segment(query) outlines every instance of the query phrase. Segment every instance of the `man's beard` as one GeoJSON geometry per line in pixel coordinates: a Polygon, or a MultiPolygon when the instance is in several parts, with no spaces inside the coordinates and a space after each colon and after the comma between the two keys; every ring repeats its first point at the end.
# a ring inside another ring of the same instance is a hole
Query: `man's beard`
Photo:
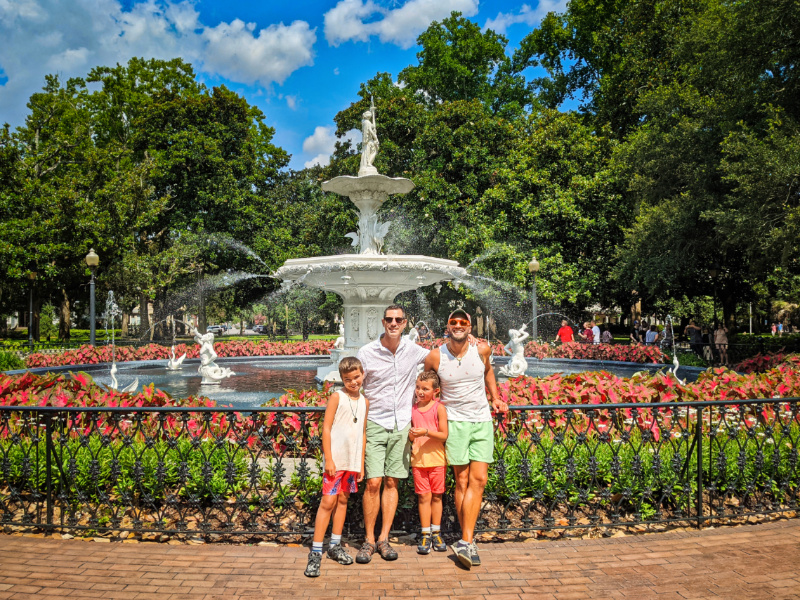
{"type": "Polygon", "coordinates": [[[451,331],[450,332],[450,336],[453,340],[457,342],[461,342],[467,339],[469,332],[465,331],[458,333],[451,331]]]}

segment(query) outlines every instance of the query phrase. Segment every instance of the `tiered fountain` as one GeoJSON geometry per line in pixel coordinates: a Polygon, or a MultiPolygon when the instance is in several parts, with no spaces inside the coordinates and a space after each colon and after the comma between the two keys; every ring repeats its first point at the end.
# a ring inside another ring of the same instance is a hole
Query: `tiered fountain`
{"type": "Polygon", "coordinates": [[[344,349],[333,353],[331,366],[318,368],[318,379],[337,379],[337,363],[343,356],[354,355],[360,347],[377,338],[382,331],[381,322],[384,310],[400,293],[446,280],[463,279],[468,274],[456,261],[417,255],[387,255],[382,253],[383,242],[390,224],[378,220],[378,210],[391,194],[408,194],[414,187],[414,183],[407,178],[392,178],[379,174],[373,163],[379,145],[375,129],[374,107],[364,113],[362,124],[363,135],[361,165],[357,177],[339,176],[322,184],[322,189],[349,197],[359,210],[358,231],[347,234],[359,253],[310,258],[290,259],[276,272],[276,276],[284,280],[335,293],[344,299],[344,349]]]}

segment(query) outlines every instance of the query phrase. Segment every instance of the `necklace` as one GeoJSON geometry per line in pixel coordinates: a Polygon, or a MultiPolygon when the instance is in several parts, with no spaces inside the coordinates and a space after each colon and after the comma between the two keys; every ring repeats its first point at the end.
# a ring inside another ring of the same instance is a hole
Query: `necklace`
{"type": "Polygon", "coordinates": [[[353,417],[353,422],[356,423],[358,422],[357,415],[357,410],[358,402],[360,395],[356,398],[356,411],[353,410],[352,402],[353,400],[347,391],[345,389],[345,393],[348,399],[348,405],[350,409],[351,413],[353,417]]]}
{"type": "Polygon", "coordinates": [[[449,349],[451,355],[458,361],[458,366],[460,367],[462,361],[469,349],[468,345],[460,354],[460,356],[456,356],[452,351],[448,344],[448,351],[449,349]]]}

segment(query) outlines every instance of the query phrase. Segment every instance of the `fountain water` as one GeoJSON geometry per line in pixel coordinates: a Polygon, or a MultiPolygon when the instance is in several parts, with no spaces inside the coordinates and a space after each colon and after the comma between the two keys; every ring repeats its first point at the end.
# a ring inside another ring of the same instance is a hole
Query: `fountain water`
{"type": "MultiPolygon", "coordinates": [[[[374,110],[368,117],[365,112],[361,169],[357,176],[340,176],[322,183],[322,190],[349,197],[359,210],[358,231],[347,234],[360,253],[287,260],[275,275],[279,278],[335,293],[343,299],[345,330],[343,356],[355,354],[360,347],[377,338],[381,332],[381,321],[384,310],[398,294],[442,281],[465,278],[468,273],[455,261],[418,255],[386,255],[381,252],[390,223],[379,221],[378,211],[390,195],[409,193],[415,184],[407,178],[392,178],[379,174],[372,164],[377,148],[374,126],[368,119],[374,116],[374,110]]],[[[336,364],[318,370],[318,378],[322,379],[336,371],[336,364]]]]}
{"type": "Polygon", "coordinates": [[[106,333],[106,342],[108,342],[109,324],[110,323],[112,358],[112,363],[110,371],[111,384],[107,387],[124,392],[135,392],[138,388],[138,377],[132,383],[120,390],[116,376],[117,368],[115,357],[115,325],[114,321],[116,317],[121,315],[121,311],[114,298],[114,292],[109,290],[105,308],[104,318],[106,333]]]}

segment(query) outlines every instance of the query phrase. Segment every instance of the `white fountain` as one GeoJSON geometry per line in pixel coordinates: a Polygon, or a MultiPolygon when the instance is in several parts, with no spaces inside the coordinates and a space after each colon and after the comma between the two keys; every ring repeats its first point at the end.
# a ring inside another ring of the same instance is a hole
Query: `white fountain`
{"type": "MultiPolygon", "coordinates": [[[[389,222],[379,222],[378,211],[391,194],[408,194],[414,187],[414,182],[405,178],[392,178],[379,174],[373,163],[379,144],[375,129],[375,113],[374,106],[363,114],[362,129],[363,136],[361,164],[357,177],[341,176],[322,183],[322,190],[349,197],[359,210],[358,231],[347,234],[359,253],[287,260],[275,275],[280,279],[335,293],[344,299],[344,350],[336,353],[338,359],[348,355],[355,355],[359,348],[377,338],[382,331],[381,321],[384,309],[392,303],[398,294],[445,280],[465,279],[467,273],[456,261],[417,255],[387,255],[382,253],[383,242],[389,227],[389,222]]],[[[318,368],[318,380],[335,379],[338,375],[338,360],[331,365],[318,368]]]]}

